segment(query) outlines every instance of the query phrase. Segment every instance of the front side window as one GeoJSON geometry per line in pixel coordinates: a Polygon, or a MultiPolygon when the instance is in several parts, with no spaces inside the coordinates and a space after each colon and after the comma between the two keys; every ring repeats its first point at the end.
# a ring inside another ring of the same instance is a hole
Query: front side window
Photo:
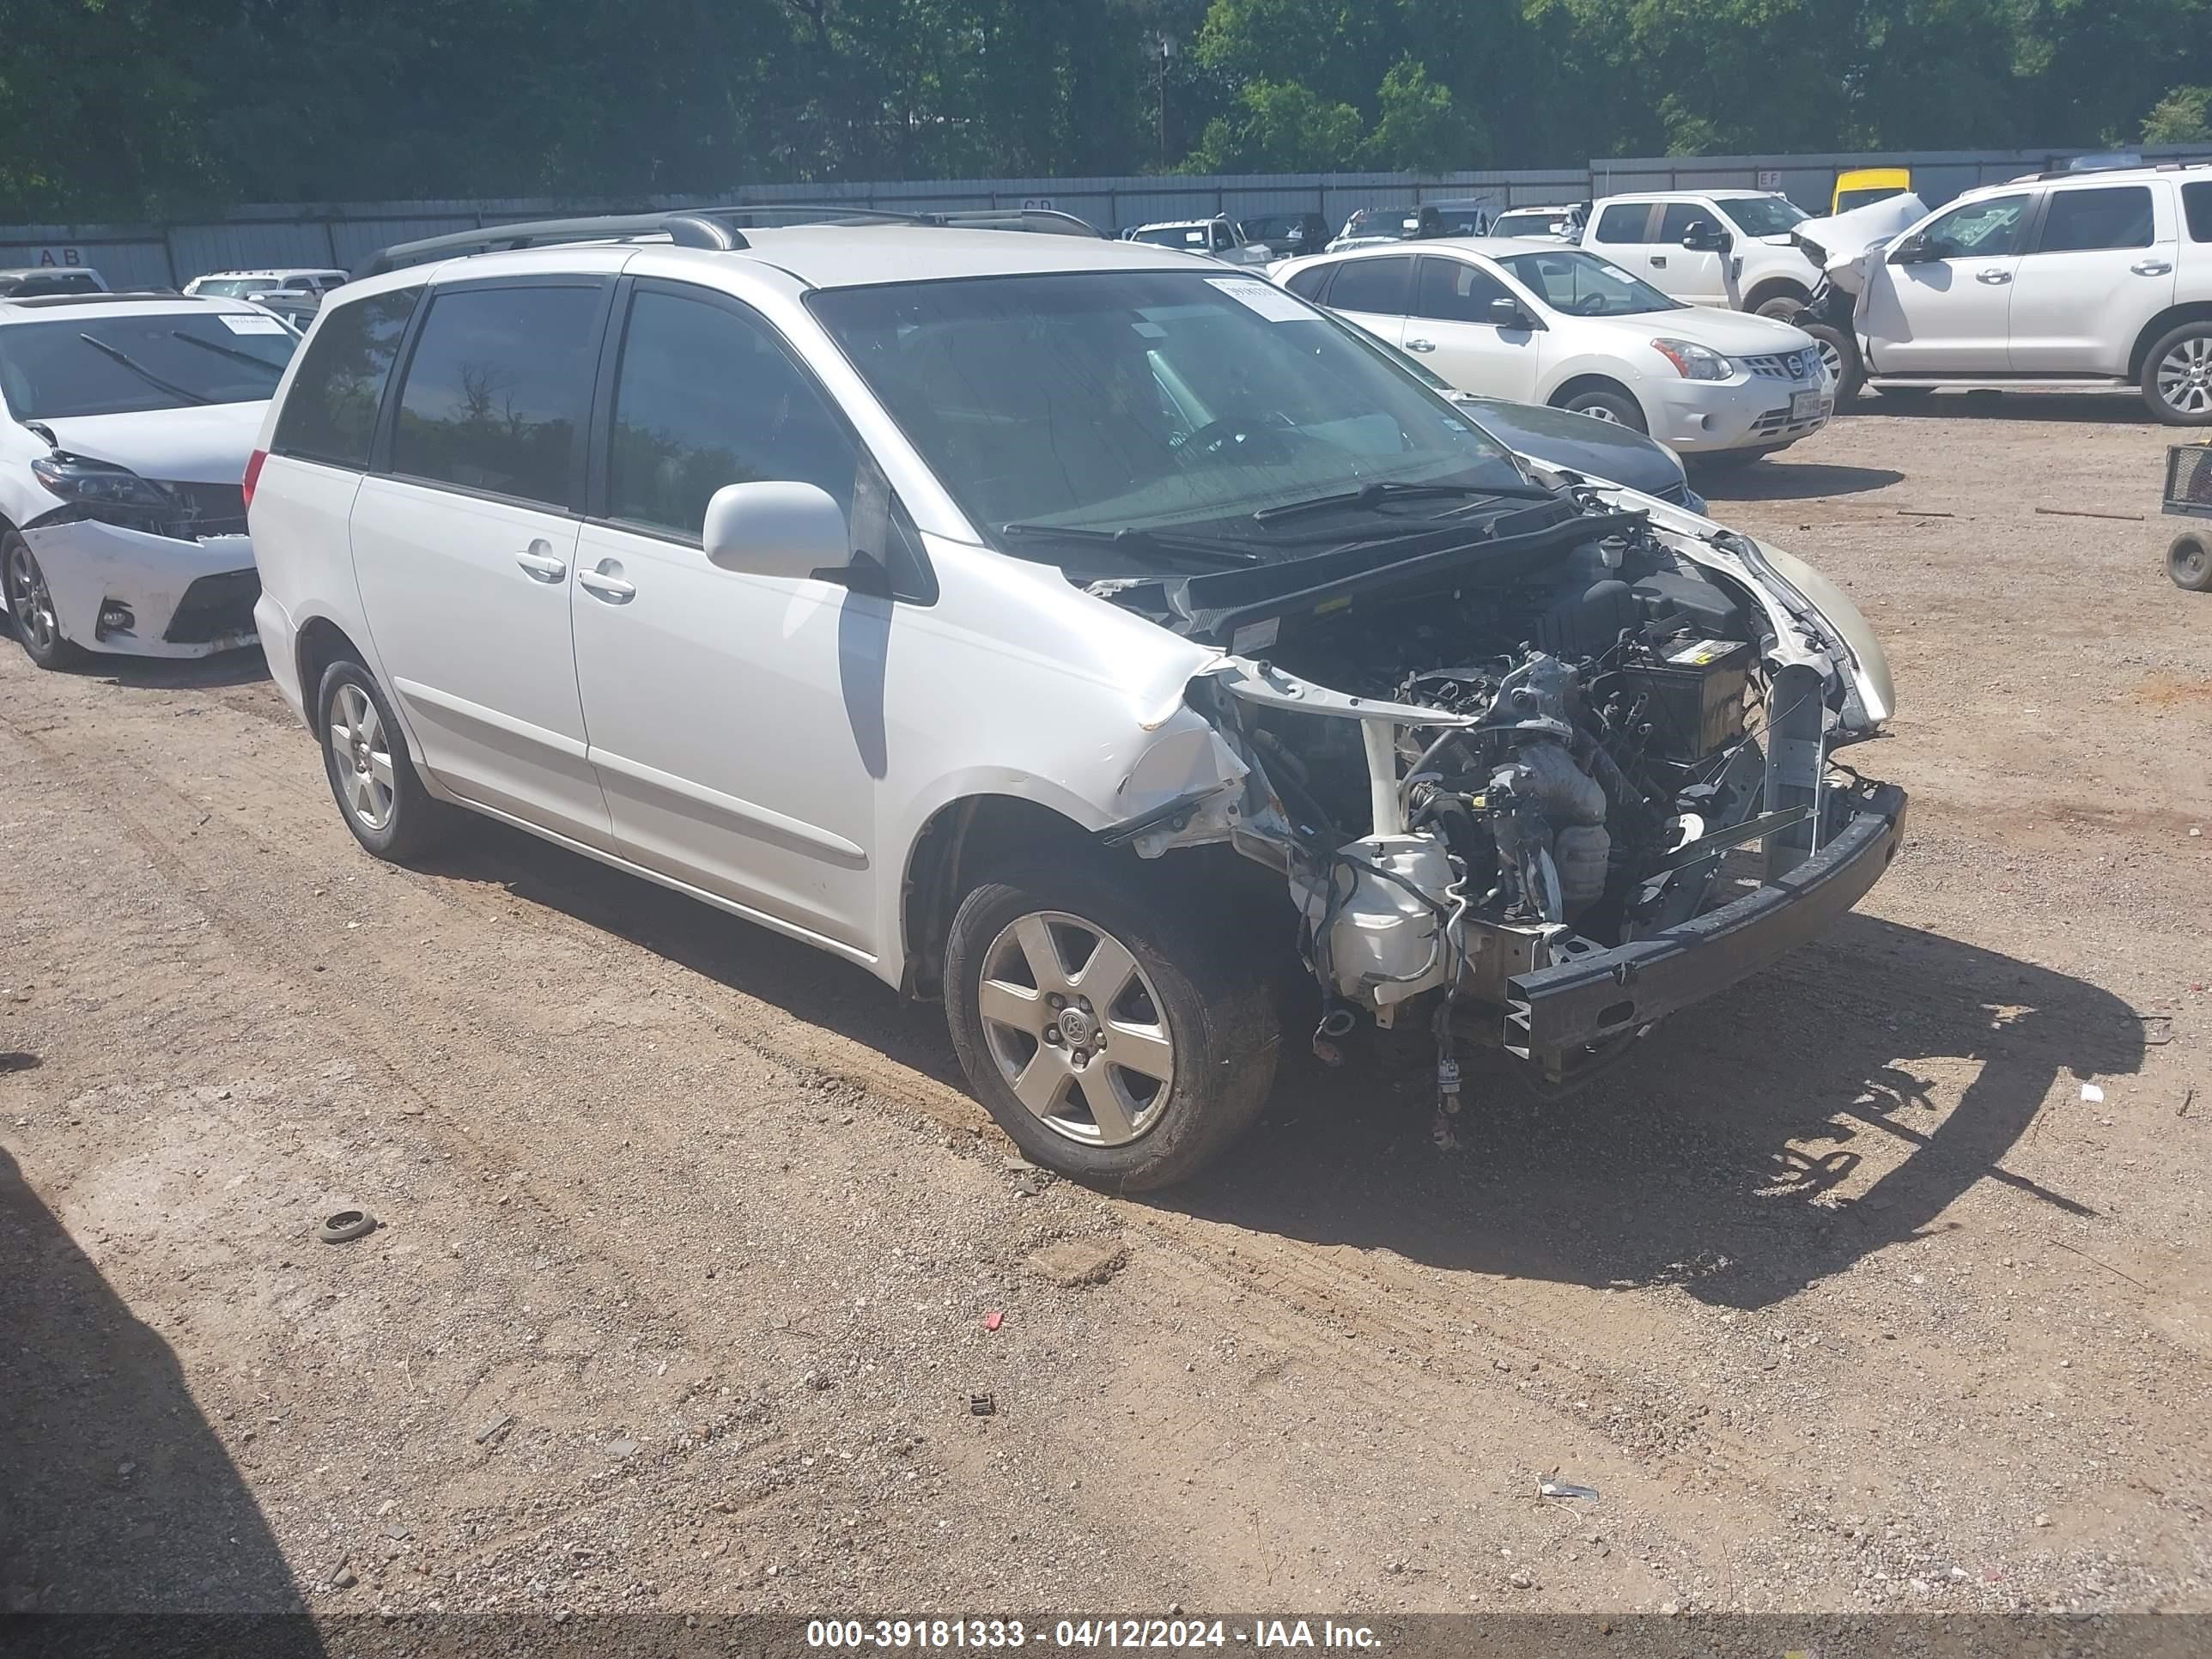
{"type": "Polygon", "coordinates": [[[356,468],[366,468],[380,403],[401,339],[422,290],[410,287],[336,307],[324,319],[282,404],[271,443],[273,453],[356,468]]]}
{"type": "Polygon", "coordinates": [[[408,368],[392,443],[391,463],[393,472],[557,507],[571,501],[575,440],[586,417],[593,379],[602,292],[597,285],[460,289],[435,295],[408,368]]]}
{"type": "Polygon", "coordinates": [[[1647,228],[1650,216],[1649,203],[1620,203],[1607,206],[1600,216],[1594,233],[1594,240],[1602,242],[1641,244],[1648,240],[1647,228]]]}
{"type": "Polygon", "coordinates": [[[1338,310],[1389,315],[1405,314],[1414,262],[1411,257],[1395,256],[1348,260],[1337,267],[1336,277],[1329,290],[1331,307],[1338,310]]]}
{"type": "Polygon", "coordinates": [[[14,325],[0,330],[0,386],[10,413],[18,421],[146,411],[265,400],[274,393],[300,337],[268,315],[216,313],[192,311],[85,317],[14,325]]]}
{"type": "Polygon", "coordinates": [[[1756,238],[1786,234],[1811,216],[1784,197],[1766,196],[1723,199],[1719,204],[1723,214],[1744,234],[1756,238]]]}
{"type": "Polygon", "coordinates": [[[1626,316],[1686,307],[1678,301],[1603,258],[1578,250],[1564,248],[1558,251],[1502,256],[1498,263],[1553,310],[1569,315],[1591,317],[1626,316]]]}
{"type": "Polygon", "coordinates": [[[1421,260],[1413,311],[1414,315],[1434,319],[1487,324],[1492,321],[1489,310],[1492,300],[1512,298],[1504,285],[1488,272],[1466,261],[1431,256],[1421,260]]]}
{"type": "Polygon", "coordinates": [[[1958,206],[1933,221],[1922,234],[1922,242],[1930,257],[1940,259],[2006,256],[2018,252],[2031,198],[2025,193],[1986,199],[1958,206]]]}
{"type": "Polygon", "coordinates": [[[763,324],[714,303],[645,289],[635,298],[623,340],[614,400],[606,510],[611,518],[697,538],[714,492],[727,484],[758,481],[799,481],[817,484],[850,511],[858,454],[856,445],[815,386],[763,324]]]}
{"type": "MultiPolygon", "coordinates": [[[[974,524],[1014,551],[1090,571],[1181,568],[1111,533],[1141,527],[1257,538],[1250,516],[1256,507],[1390,479],[1526,487],[1505,453],[1414,380],[1351,338],[1348,328],[1258,279],[1176,271],[1112,271],[1021,276],[823,289],[809,296],[810,307],[974,524]],[[1090,538],[1054,539],[1062,527],[1090,538]]],[[[1288,542],[1253,556],[1293,558],[1313,548],[1288,542]]]]}
{"type": "Polygon", "coordinates": [[[2046,211],[2037,251],[2043,252],[2138,248],[2152,246],[2154,239],[2154,211],[2152,192],[2147,185],[2054,191],[2046,211]]]}
{"type": "Polygon", "coordinates": [[[1717,230],[1721,228],[1713,211],[1699,204],[1675,202],[1663,204],[1656,241],[1680,246],[1693,228],[1700,226],[1717,230]]]}

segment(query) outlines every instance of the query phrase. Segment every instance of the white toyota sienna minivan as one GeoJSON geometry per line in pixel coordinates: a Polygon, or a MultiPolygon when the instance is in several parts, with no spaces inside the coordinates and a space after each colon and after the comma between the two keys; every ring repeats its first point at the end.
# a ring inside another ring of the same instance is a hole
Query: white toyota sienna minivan
{"type": "Polygon", "coordinates": [[[836,952],[915,994],[940,997],[971,1085],[1029,1157],[1081,1178],[1135,1189],[1189,1176],[1262,1106],[1301,959],[1317,1049],[1366,1022],[1434,1036],[1440,1116],[1458,1106],[1457,1042],[1488,1042],[1548,1088],[1586,1078],[1675,1010],[1723,989],[1832,921],[1874,884],[1901,842],[1904,796],[1831,762],[1893,712],[1883,654],[1850,602],[1796,558],[1651,497],[1515,456],[1456,407],[1293,294],[1182,252],[1085,237],[878,222],[757,228],[735,210],[517,227],[392,250],[327,303],[285,377],[246,478],[270,669],[318,741],[339,811],[371,853],[404,860],[473,810],[836,952]]]}

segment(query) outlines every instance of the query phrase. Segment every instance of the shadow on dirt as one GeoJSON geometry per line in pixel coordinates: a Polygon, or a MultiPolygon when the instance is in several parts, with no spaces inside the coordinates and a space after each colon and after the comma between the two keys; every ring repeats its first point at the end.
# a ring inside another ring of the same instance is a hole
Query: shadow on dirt
{"type": "Polygon", "coordinates": [[[1713,503],[1808,500],[1871,492],[1903,482],[1905,475],[1893,470],[1822,463],[1771,460],[1746,467],[1695,470],[1695,483],[1701,492],[1713,503]]]}
{"type": "MultiPolygon", "coordinates": [[[[2144,1036],[2135,1012],[2094,984],[1926,933],[1854,914],[1829,935],[1707,1006],[1676,1017],[1620,1069],[1567,1101],[1540,1103],[1496,1063],[1472,1056],[1456,1155],[1431,1146],[1431,1062],[1419,1038],[1402,1036],[1335,1073],[1305,1057],[1306,1032],[1291,1029],[1269,1112],[1206,1176],[1150,1201],[1262,1232],[1391,1251],[1438,1267],[1610,1285],[1680,1283],[1703,1300],[1760,1307],[1933,1225],[1950,1202],[1984,1179],[2010,1183],[2054,1220],[2087,1209],[2002,1168],[2061,1075],[2112,1077],[2139,1069],[2144,1036]],[[1853,1203],[1828,1200],[1875,1146],[1887,1172],[1853,1203]],[[1948,1115],[1930,1108],[1931,1073],[1970,1079],[1948,1115]]],[[[459,844],[439,869],[560,909],[964,1093],[939,1009],[903,1001],[858,968],[517,833],[487,826],[459,844]]]]}
{"type": "MultiPolygon", "coordinates": [[[[153,1633],[151,1614],[241,1615],[253,1627],[252,1651],[303,1656],[321,1652],[286,1564],[243,1478],[192,1399],[175,1355],[163,1339],[136,1317],[0,1151],[0,1646],[13,1653],[152,1651],[131,1641],[153,1633]]],[[[200,1652],[191,1643],[216,1636],[228,1621],[161,1620],[162,1650],[200,1652]]]]}
{"type": "Polygon", "coordinates": [[[1875,390],[1838,412],[1850,416],[1878,416],[1958,420],[2070,422],[2158,428],[2138,392],[2094,394],[1986,391],[1960,392],[1934,391],[1917,396],[1900,397],[1875,390]]]}
{"type": "Polygon", "coordinates": [[[270,678],[265,658],[258,646],[252,646],[196,659],[151,659],[100,654],[91,655],[71,672],[88,678],[100,679],[125,690],[170,690],[226,687],[261,682],[270,678]]]}

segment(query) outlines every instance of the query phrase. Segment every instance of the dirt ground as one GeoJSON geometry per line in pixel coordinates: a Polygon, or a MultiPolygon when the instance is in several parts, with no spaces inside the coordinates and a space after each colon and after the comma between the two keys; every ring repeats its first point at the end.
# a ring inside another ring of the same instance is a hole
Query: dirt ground
{"type": "Polygon", "coordinates": [[[2167,584],[2157,501],[2166,441],[2130,402],[1941,398],[1912,410],[1871,403],[1780,459],[1706,482],[1719,516],[1807,554],[1847,587],[1889,642],[1901,695],[1893,737],[1850,758],[1913,792],[1907,853],[1834,934],[1653,1037],[1639,1066],[1553,1106],[1481,1074],[1457,1156],[1432,1149],[1418,1077],[1291,1066],[1260,1128],[1206,1180],[1155,1200],[1121,1200],[1024,1173],[958,1085],[942,1022],[844,964],[489,824],[426,872],[386,868],[356,850],[257,659],[45,675],[0,652],[0,1609],[933,1611],[2134,1609],[2212,1609],[2212,1071],[2211,601],[2167,584]],[[319,1243],[319,1219],[358,1205],[382,1224],[359,1243],[319,1243]],[[1601,1496],[1540,1499],[1548,1476],[1601,1496]]]}

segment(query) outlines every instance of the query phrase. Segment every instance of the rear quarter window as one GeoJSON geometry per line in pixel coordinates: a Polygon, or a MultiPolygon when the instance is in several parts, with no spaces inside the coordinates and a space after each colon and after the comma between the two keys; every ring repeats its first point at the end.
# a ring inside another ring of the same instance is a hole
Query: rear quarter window
{"type": "Polygon", "coordinates": [[[2212,243],[2212,181],[2187,183],[2181,187],[2181,198],[2189,237],[2192,241],[2212,243]]]}
{"type": "Polygon", "coordinates": [[[310,343],[280,412],[270,447],[274,453],[366,470],[380,406],[400,341],[422,290],[414,288],[392,291],[334,308],[325,315],[310,343]]]}
{"type": "Polygon", "coordinates": [[[1646,228],[1650,216],[1650,203],[1620,203],[1607,207],[1599,220],[1594,234],[1595,240],[1612,243],[1641,243],[1646,240],[1646,228]]]}

